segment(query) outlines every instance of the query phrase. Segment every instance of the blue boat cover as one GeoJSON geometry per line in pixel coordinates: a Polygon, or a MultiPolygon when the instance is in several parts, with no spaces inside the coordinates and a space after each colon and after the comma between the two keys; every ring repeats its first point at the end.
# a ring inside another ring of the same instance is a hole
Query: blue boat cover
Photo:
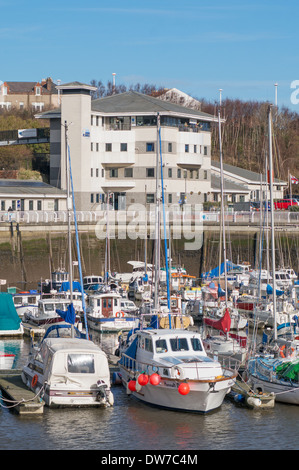
{"type": "Polygon", "coordinates": [[[0,331],[11,330],[19,330],[20,326],[21,320],[17,313],[16,309],[14,305],[12,296],[10,293],[6,293],[2,292],[4,293],[0,293],[0,331]]]}
{"type": "MultiPolygon", "coordinates": [[[[67,281],[64,282],[63,281],[59,290],[60,291],[65,292],[70,290],[70,283],[67,281]]],[[[77,291],[80,292],[82,291],[80,282],[76,281],[73,281],[73,291],[77,291]]]]}
{"type": "MultiPolygon", "coordinates": [[[[205,278],[210,278],[219,277],[219,266],[217,266],[217,267],[207,272],[202,274],[202,278],[207,279],[205,278]]],[[[230,261],[226,261],[226,268],[227,272],[232,269],[237,268],[237,265],[234,264],[230,261]]],[[[220,266],[220,275],[224,273],[225,265],[224,261],[220,266]]]]}
{"type": "Polygon", "coordinates": [[[75,310],[73,304],[69,304],[71,305],[68,305],[67,311],[59,310],[61,309],[56,309],[56,311],[65,321],[66,322],[71,324],[75,324],[76,314],[75,315],[75,310]]]}
{"type": "MultiPolygon", "coordinates": [[[[273,292],[273,287],[269,284],[267,284],[267,286],[266,291],[268,295],[271,295],[273,292]]],[[[276,289],[276,295],[279,296],[285,293],[283,292],[285,291],[283,291],[276,289]]]]}

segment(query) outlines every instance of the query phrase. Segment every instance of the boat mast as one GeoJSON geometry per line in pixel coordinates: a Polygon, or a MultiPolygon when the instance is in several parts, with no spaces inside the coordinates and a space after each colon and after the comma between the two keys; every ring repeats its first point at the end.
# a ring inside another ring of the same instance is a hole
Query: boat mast
{"type": "Polygon", "coordinates": [[[277,323],[276,300],[276,279],[275,256],[275,243],[274,220],[274,214],[273,191],[273,177],[274,171],[273,173],[272,152],[272,121],[271,104],[268,109],[268,121],[269,155],[269,174],[270,196],[271,220],[271,248],[272,266],[273,288],[273,302],[274,324],[274,339],[277,340],[277,323]]]}
{"type": "MultiPolygon", "coordinates": [[[[221,199],[222,229],[223,247],[224,265],[225,287],[225,304],[227,308],[228,297],[227,292],[227,275],[226,252],[226,239],[225,228],[224,205],[224,187],[223,164],[222,147],[221,126],[221,119],[220,115],[221,111],[221,102],[218,111],[218,116],[219,138],[220,161],[220,173],[221,199]]],[[[219,271],[219,281],[220,279],[220,269],[219,271]]]]}
{"type": "MultiPolygon", "coordinates": [[[[70,296],[70,301],[71,307],[73,304],[73,271],[72,260],[71,227],[71,219],[73,207],[72,206],[72,199],[70,195],[70,167],[68,155],[68,128],[67,121],[65,121],[65,145],[66,167],[66,177],[67,199],[67,203],[68,225],[68,245],[69,267],[69,274],[70,296]]],[[[74,329],[72,324],[71,326],[72,336],[74,335],[74,329]]]]}
{"type": "Polygon", "coordinates": [[[157,134],[156,165],[156,198],[155,221],[155,281],[154,304],[154,309],[158,310],[159,303],[158,301],[159,295],[159,291],[160,259],[160,202],[159,179],[159,120],[160,122],[159,114],[157,114],[157,134]]]}

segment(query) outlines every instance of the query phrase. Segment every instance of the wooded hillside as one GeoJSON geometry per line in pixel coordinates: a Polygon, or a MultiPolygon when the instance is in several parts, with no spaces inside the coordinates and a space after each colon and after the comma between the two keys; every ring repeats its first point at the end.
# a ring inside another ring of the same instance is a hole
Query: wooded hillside
{"type": "MultiPolygon", "coordinates": [[[[265,173],[265,158],[268,151],[268,103],[234,100],[227,99],[222,102],[222,109],[221,116],[227,120],[223,125],[222,130],[223,160],[227,163],[261,173],[265,173]]],[[[278,109],[274,105],[272,111],[273,125],[273,156],[275,177],[284,180],[288,180],[288,172],[298,178],[299,174],[299,115],[286,108],[278,109]]],[[[219,148],[218,125],[214,125],[212,132],[212,154],[215,159],[219,160],[219,148]]],[[[202,101],[202,111],[217,115],[218,111],[213,104],[202,101]]]]}

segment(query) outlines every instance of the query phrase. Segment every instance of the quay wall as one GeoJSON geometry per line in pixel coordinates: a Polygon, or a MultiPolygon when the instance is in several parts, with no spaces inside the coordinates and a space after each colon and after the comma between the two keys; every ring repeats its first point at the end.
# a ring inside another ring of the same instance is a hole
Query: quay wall
{"type": "MultiPolygon", "coordinates": [[[[39,280],[50,278],[51,271],[63,267],[68,268],[68,239],[66,222],[37,223],[15,222],[0,223],[0,279],[6,280],[6,285],[2,285],[2,290],[9,286],[15,286],[20,289],[36,288],[39,280]]],[[[201,273],[217,266],[219,262],[219,249],[222,245],[222,238],[219,222],[205,222],[200,226],[192,227],[193,232],[186,237],[183,230],[174,224],[171,228],[171,249],[172,265],[183,265],[189,274],[199,277],[201,273]],[[198,243],[192,246],[192,237],[196,235],[198,243]]],[[[254,267],[259,265],[259,260],[262,259],[262,264],[266,269],[267,237],[267,231],[261,230],[257,220],[256,223],[236,223],[230,222],[226,228],[227,252],[227,258],[235,263],[247,261],[254,267]],[[262,256],[259,255],[262,246],[262,256]]],[[[134,240],[131,236],[125,236],[126,227],[119,227],[109,226],[112,234],[110,241],[110,261],[111,271],[124,272],[131,272],[131,267],[127,263],[131,260],[144,260],[145,250],[144,231],[139,233],[134,240]]],[[[83,275],[98,274],[103,274],[105,265],[106,237],[98,238],[98,222],[78,222],[79,240],[83,275]]],[[[275,236],[276,240],[276,266],[289,266],[299,273],[298,246],[298,225],[293,223],[278,225],[275,236]]],[[[150,264],[153,260],[154,244],[154,238],[148,229],[147,246],[147,260],[150,264]]],[[[72,247],[73,259],[77,261],[75,230],[72,224],[72,247]]],[[[161,229],[162,238],[161,243],[161,262],[163,266],[164,254],[163,223],[161,229]]],[[[78,268],[74,265],[74,277],[78,278],[78,268]]]]}

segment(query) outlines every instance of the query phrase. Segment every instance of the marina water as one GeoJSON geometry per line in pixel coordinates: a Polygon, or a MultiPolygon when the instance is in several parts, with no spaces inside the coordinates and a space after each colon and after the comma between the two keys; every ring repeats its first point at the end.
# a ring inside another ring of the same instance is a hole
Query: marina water
{"type": "MultiPolygon", "coordinates": [[[[0,450],[84,450],[117,451],[121,456],[121,451],[131,451],[133,456],[135,451],[145,450],[152,451],[166,450],[179,452],[209,450],[298,450],[299,406],[276,403],[273,409],[263,410],[246,408],[226,398],[219,409],[207,415],[162,410],[148,406],[127,395],[123,386],[112,386],[115,402],[113,407],[105,409],[98,408],[94,409],[50,409],[45,407],[42,415],[23,417],[6,408],[10,405],[3,401],[0,410],[0,450]]],[[[6,351],[16,354],[15,368],[20,370],[25,363],[30,349],[30,339],[25,337],[23,339],[7,340],[2,343],[6,351]]],[[[117,334],[99,334],[93,334],[93,340],[103,348],[110,354],[117,343],[117,334]]]]}

